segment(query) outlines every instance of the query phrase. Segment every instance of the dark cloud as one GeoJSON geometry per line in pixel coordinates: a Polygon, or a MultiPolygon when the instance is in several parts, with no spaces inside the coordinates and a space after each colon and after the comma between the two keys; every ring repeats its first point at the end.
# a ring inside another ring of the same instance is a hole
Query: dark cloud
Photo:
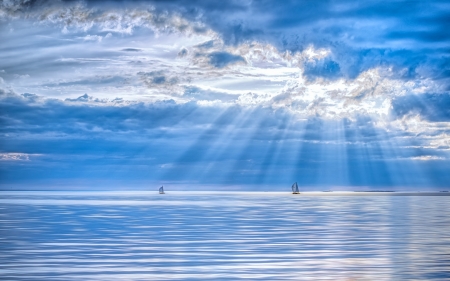
{"type": "Polygon", "coordinates": [[[241,62],[245,63],[245,59],[243,57],[225,52],[215,52],[208,54],[209,59],[209,63],[213,66],[217,68],[222,68],[228,65],[237,63],[241,62]]]}
{"type": "Polygon", "coordinates": [[[134,48],[123,48],[125,49],[121,49],[121,51],[128,52],[142,52],[142,49],[134,48]]]}
{"type": "Polygon", "coordinates": [[[110,85],[115,86],[120,85],[126,83],[126,77],[116,76],[111,76],[95,76],[84,79],[77,80],[71,81],[65,81],[49,83],[43,83],[42,86],[47,87],[58,87],[77,86],[81,85],[82,86],[91,86],[95,85],[104,86],[110,85]]]}
{"type": "MultiPolygon", "coordinates": [[[[154,137],[160,134],[162,128],[171,128],[170,130],[175,136],[179,134],[183,135],[190,131],[196,131],[197,126],[207,126],[223,109],[220,105],[203,107],[194,102],[178,104],[171,100],[162,101],[153,103],[128,102],[120,98],[110,100],[98,98],[85,94],[77,98],[63,100],[55,99],[48,99],[29,93],[18,95],[11,91],[2,89],[0,93],[0,121],[2,125],[0,129],[0,135],[13,135],[17,137],[33,135],[39,138],[50,135],[66,136],[70,138],[85,138],[95,137],[108,138],[125,134],[138,139],[147,135],[154,137]],[[184,127],[186,123],[194,125],[184,127]]],[[[214,100],[219,99],[232,101],[234,96],[223,93],[203,90],[196,88],[188,88],[185,93],[186,96],[192,97],[196,100],[214,100]]],[[[245,110],[238,106],[231,106],[235,115],[245,110]]],[[[217,123],[217,130],[229,123],[225,118],[223,123],[217,123]]],[[[263,110],[260,114],[271,114],[269,110],[263,110]]]]}
{"type": "Polygon", "coordinates": [[[393,100],[392,104],[394,114],[401,117],[409,114],[422,116],[425,119],[434,122],[450,122],[450,94],[446,93],[444,94],[430,94],[410,95],[399,97],[393,100]]]}
{"type": "MultiPolygon", "coordinates": [[[[194,22],[199,20],[221,34],[231,42],[243,42],[259,38],[264,38],[270,40],[284,38],[289,41],[292,39],[301,45],[313,42],[314,44],[327,43],[338,40],[350,40],[371,43],[377,42],[382,39],[411,39],[415,41],[428,40],[432,37],[441,42],[450,39],[446,30],[450,9],[443,1],[396,1],[387,3],[383,1],[358,2],[352,1],[323,1],[319,3],[308,1],[289,1],[282,4],[276,1],[230,1],[215,3],[208,1],[191,1],[170,0],[166,1],[84,1],[78,3],[87,3],[87,8],[96,10],[99,16],[101,11],[127,8],[154,9],[157,14],[177,13],[194,22]],[[366,28],[354,23],[359,21],[365,24],[366,28]],[[384,22],[383,26],[376,25],[384,22]],[[351,35],[346,39],[344,35],[351,35]]],[[[34,10],[41,11],[52,6],[62,8],[78,1],[65,1],[59,2],[43,1],[4,1],[3,8],[9,13],[29,13],[34,10]]],[[[292,46],[297,44],[290,44],[285,41],[279,43],[292,46]]]]}
{"type": "MultiPolygon", "coordinates": [[[[356,77],[361,71],[381,65],[388,65],[401,70],[404,79],[411,79],[417,75],[417,67],[427,70],[419,75],[431,77],[440,69],[432,58],[441,57],[449,57],[450,51],[444,47],[450,43],[450,36],[447,31],[450,15],[450,9],[445,1],[393,1],[388,3],[381,1],[360,2],[356,1],[322,1],[318,3],[311,1],[288,1],[281,4],[277,1],[228,1],[217,3],[209,1],[181,1],[177,0],[159,1],[65,1],[59,2],[43,1],[4,1],[2,8],[9,14],[18,17],[36,18],[43,21],[60,22],[68,26],[78,26],[85,29],[94,29],[99,26],[112,28],[121,27],[131,32],[146,26],[168,31],[175,30],[182,32],[188,29],[202,34],[208,28],[218,33],[225,44],[235,45],[257,41],[272,44],[282,51],[301,51],[310,45],[331,49],[334,54],[333,61],[340,66],[341,75],[352,78],[356,77]],[[118,17],[117,13],[125,14],[135,10],[142,12],[147,11],[148,15],[139,18],[139,14],[118,17]],[[171,17],[181,15],[188,23],[171,22],[171,17]],[[57,14],[58,9],[63,12],[57,14]]],[[[212,64],[221,68],[229,59],[213,56],[212,64]]],[[[311,72],[323,74],[329,77],[330,73],[313,67],[311,72]]],[[[213,41],[208,41],[198,46],[200,48],[211,48],[213,41]]],[[[448,87],[450,83],[447,79],[443,83],[448,87]]],[[[180,56],[186,55],[183,51],[180,56]]],[[[328,68],[334,69],[331,64],[328,68]]]]}
{"type": "MultiPolygon", "coordinates": [[[[0,103],[1,119],[4,126],[0,129],[1,133],[42,134],[53,133],[85,135],[96,134],[96,129],[101,134],[109,134],[108,132],[134,132],[157,129],[161,127],[174,127],[183,122],[193,123],[198,125],[207,124],[221,111],[220,106],[202,107],[195,102],[190,102],[182,104],[178,104],[171,100],[162,101],[148,104],[136,102],[132,103],[127,103],[120,99],[109,100],[96,98],[85,94],[77,98],[63,101],[58,99],[47,99],[31,94],[17,95],[10,91],[0,90],[0,103]],[[196,114],[192,114],[195,110],[196,114]]],[[[242,111],[242,108],[236,107],[236,111],[242,111]]],[[[222,95],[219,93],[211,93],[211,95],[222,95]]],[[[185,130],[180,126],[181,131],[185,130]]],[[[196,91],[191,88],[191,92],[196,91]]]]}
{"type": "Polygon", "coordinates": [[[445,85],[447,91],[450,91],[450,56],[443,56],[432,60],[432,66],[424,66],[431,69],[429,71],[431,74],[431,78],[445,85]]]}
{"type": "Polygon", "coordinates": [[[332,80],[341,77],[341,70],[339,64],[332,60],[328,59],[318,60],[308,61],[304,66],[304,75],[309,79],[314,79],[319,77],[328,79],[332,80]]]}
{"type": "Polygon", "coordinates": [[[188,50],[186,48],[182,48],[178,53],[178,55],[177,53],[178,57],[184,57],[188,54],[188,50]]]}
{"type": "Polygon", "coordinates": [[[151,72],[140,72],[136,73],[140,76],[141,79],[147,87],[164,86],[169,86],[177,84],[179,82],[178,78],[174,76],[170,77],[165,74],[164,71],[153,71],[151,72]]]}
{"type": "Polygon", "coordinates": [[[80,96],[77,98],[72,99],[70,98],[66,98],[65,101],[68,102],[86,102],[101,103],[105,103],[108,101],[104,99],[100,99],[87,95],[88,94],[83,94],[85,95],[80,96]]]}
{"type": "Polygon", "coordinates": [[[195,47],[205,49],[209,49],[213,47],[214,47],[214,40],[211,40],[207,41],[201,44],[195,46],[195,47]]]}

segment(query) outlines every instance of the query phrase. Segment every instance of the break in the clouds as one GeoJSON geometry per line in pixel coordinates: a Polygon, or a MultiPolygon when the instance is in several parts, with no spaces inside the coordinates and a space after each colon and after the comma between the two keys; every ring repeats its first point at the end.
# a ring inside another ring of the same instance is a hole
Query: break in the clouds
{"type": "Polygon", "coordinates": [[[294,180],[310,189],[327,187],[346,188],[441,188],[448,185],[449,152],[450,36],[447,30],[450,6],[446,1],[395,1],[390,3],[379,1],[291,1],[282,3],[275,1],[22,1],[3,1],[0,5],[1,144],[0,161],[3,186],[25,186],[33,182],[66,185],[140,185],[166,183],[182,186],[209,184],[255,188],[287,186],[294,180]]]}

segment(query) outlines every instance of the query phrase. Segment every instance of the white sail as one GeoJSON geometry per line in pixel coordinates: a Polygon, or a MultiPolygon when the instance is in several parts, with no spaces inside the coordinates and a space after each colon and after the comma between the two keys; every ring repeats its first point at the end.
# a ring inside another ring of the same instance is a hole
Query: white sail
{"type": "Polygon", "coordinates": [[[293,194],[299,194],[299,191],[297,182],[295,182],[292,186],[292,190],[293,194]]]}
{"type": "Polygon", "coordinates": [[[159,189],[159,194],[165,194],[164,191],[163,186],[162,185],[159,189]]]}

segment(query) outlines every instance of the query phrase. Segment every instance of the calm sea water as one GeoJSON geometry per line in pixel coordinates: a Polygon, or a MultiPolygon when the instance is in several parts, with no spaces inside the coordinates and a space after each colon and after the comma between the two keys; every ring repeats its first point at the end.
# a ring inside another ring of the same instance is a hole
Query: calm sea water
{"type": "Polygon", "coordinates": [[[60,193],[56,192],[3,192],[0,198],[0,280],[265,280],[450,280],[450,196],[302,196],[262,193],[191,193],[181,192],[163,195],[147,192],[95,193],[89,192],[60,193]]]}

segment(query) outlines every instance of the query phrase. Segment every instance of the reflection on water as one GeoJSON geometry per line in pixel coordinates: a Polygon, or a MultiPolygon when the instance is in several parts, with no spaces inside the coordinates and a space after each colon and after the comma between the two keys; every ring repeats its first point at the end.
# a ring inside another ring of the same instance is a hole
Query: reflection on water
{"type": "Polygon", "coordinates": [[[22,193],[2,194],[0,205],[0,275],[3,280],[236,280],[240,279],[261,280],[450,280],[450,197],[426,196],[276,196],[252,194],[201,194],[190,195],[183,193],[162,196],[151,193],[78,193],[66,194],[46,192],[22,193]]]}

